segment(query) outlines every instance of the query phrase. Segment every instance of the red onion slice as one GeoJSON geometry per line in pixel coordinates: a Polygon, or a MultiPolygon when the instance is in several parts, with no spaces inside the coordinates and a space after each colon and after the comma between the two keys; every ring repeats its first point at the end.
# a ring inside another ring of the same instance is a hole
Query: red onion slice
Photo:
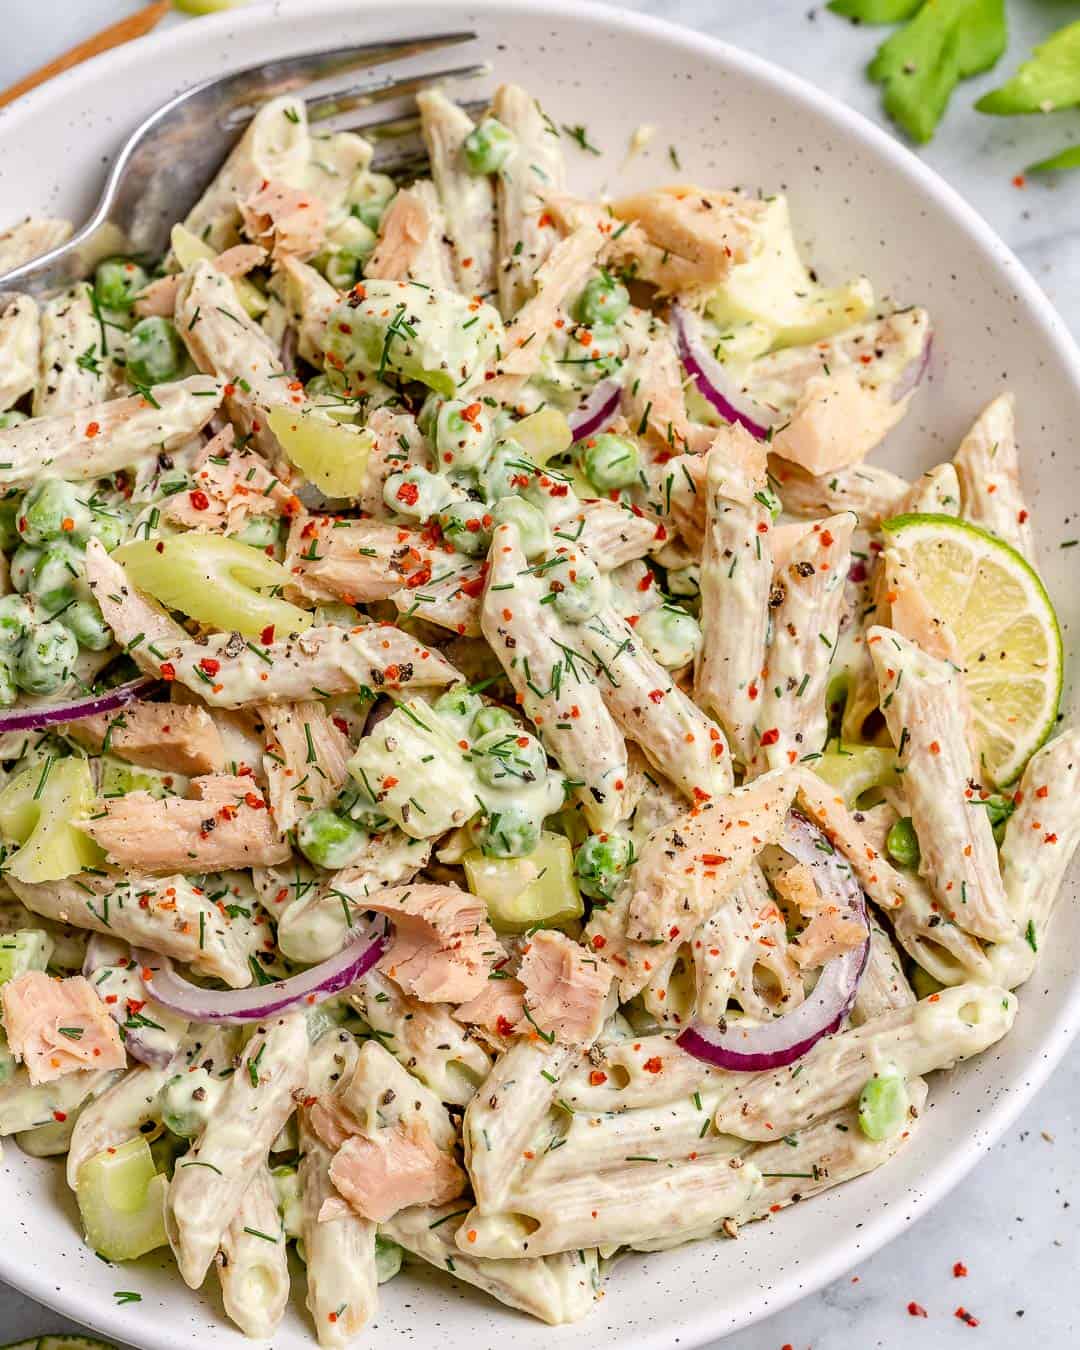
{"type": "Polygon", "coordinates": [[[239,1024],[262,1020],[301,1003],[306,1007],[314,1006],[353,984],[379,960],[387,945],[391,930],[387,920],[379,919],[363,926],[340,953],[289,979],[241,990],[210,990],[193,985],[176,974],[169,959],[145,950],[136,951],[135,956],[144,966],[144,980],[153,1000],[195,1022],[239,1024]]]}
{"type": "MultiPolygon", "coordinates": [[[[836,1031],[852,1007],[869,957],[869,931],[865,942],[826,964],[812,993],[797,1008],[765,1024],[749,1025],[735,1018],[718,1028],[695,1020],[676,1040],[686,1052],[721,1069],[745,1072],[783,1068],[807,1053],[820,1039],[836,1031]]],[[[867,926],[866,900],[849,867],[821,832],[803,817],[791,812],[779,845],[812,870],[820,891],[834,898],[838,906],[847,906],[867,926]]]]}
{"type": "Polygon", "coordinates": [[[598,383],[588,396],[567,419],[575,442],[602,431],[612,421],[618,410],[621,396],[621,387],[615,379],[606,379],[598,383]]]}
{"type": "Polygon", "coordinates": [[[147,695],[158,681],[153,676],[142,676],[102,694],[71,701],[32,708],[14,708],[0,713],[0,733],[32,731],[47,726],[68,723],[98,714],[111,712],[147,695]]]}
{"type": "MultiPolygon", "coordinates": [[[[148,996],[140,973],[130,969],[123,972],[131,978],[138,1001],[133,1007],[126,998],[122,1000],[115,997],[105,1005],[111,1017],[120,1027],[125,1050],[136,1061],[154,1068],[165,1068],[172,1062],[186,1028],[186,1023],[176,1024],[175,1019],[158,1010],[148,996]],[[171,1027],[162,1026],[162,1021],[175,1023],[171,1027]]],[[[137,959],[127,943],[105,934],[92,933],[87,944],[82,971],[102,996],[100,972],[111,967],[124,968],[137,959]]],[[[115,989],[106,987],[106,994],[115,994],[115,989]]]]}
{"type": "Polygon", "coordinates": [[[765,440],[774,419],[768,411],[738,388],[723,365],[713,357],[702,336],[697,318],[679,304],[672,304],[671,315],[676,332],[679,355],[684,367],[692,377],[699,392],[726,421],[740,424],[758,440],[765,440]]]}
{"type": "Polygon", "coordinates": [[[928,328],[923,346],[918,354],[908,364],[900,374],[893,391],[892,400],[894,404],[900,401],[914,390],[922,380],[928,368],[932,350],[932,331],[928,328]]]}

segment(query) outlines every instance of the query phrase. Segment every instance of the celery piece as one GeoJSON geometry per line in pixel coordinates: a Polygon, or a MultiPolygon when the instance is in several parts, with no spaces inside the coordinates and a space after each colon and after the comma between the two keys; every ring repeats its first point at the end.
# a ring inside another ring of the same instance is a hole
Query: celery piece
{"type": "Polygon", "coordinates": [[[515,423],[511,429],[513,439],[524,449],[527,460],[541,467],[550,459],[569,450],[573,440],[573,434],[563,413],[554,408],[545,407],[515,423]]]}
{"type": "Polygon", "coordinates": [[[488,858],[479,850],[471,850],[462,858],[469,889],[485,901],[492,926],[499,932],[514,933],[538,927],[562,927],[583,915],[583,905],[574,874],[573,855],[569,840],[564,836],[544,830],[534,851],[522,858],[488,858]]]}
{"type": "Polygon", "coordinates": [[[45,971],[52,953],[53,943],[43,930],[21,930],[0,935],[0,984],[5,983],[29,971],[45,971]]]}
{"type": "Polygon", "coordinates": [[[156,1173],[149,1145],[143,1137],[139,1136],[90,1158],[79,1167],[76,1193],[87,1241],[94,1251],[108,1260],[130,1260],[167,1244],[163,1208],[168,1182],[166,1177],[156,1173]]]}
{"type": "Polygon", "coordinates": [[[104,797],[112,797],[136,791],[146,791],[158,799],[171,795],[183,795],[189,780],[183,775],[133,765],[109,755],[104,755],[99,759],[100,781],[100,794],[104,797]]]}
{"type": "MultiPolygon", "coordinates": [[[[175,224],[171,232],[172,251],[179,265],[186,270],[200,261],[211,261],[217,256],[214,249],[180,224],[175,224]]],[[[233,281],[234,290],[242,306],[250,317],[257,318],[267,310],[269,302],[260,290],[245,277],[235,277],[233,281]]]]}
{"type": "Polygon", "coordinates": [[[374,445],[373,433],[340,422],[323,412],[312,408],[296,409],[280,406],[270,410],[267,416],[269,428],[292,463],[315,485],[330,496],[344,498],[358,496],[364,483],[369,455],[374,445]]]}
{"type": "Polygon", "coordinates": [[[809,764],[820,778],[840,790],[848,809],[854,809],[858,798],[872,788],[895,785],[898,781],[895,752],[892,748],[864,745],[849,745],[837,740],[829,743],[824,754],[809,764]]]}
{"type": "Polygon", "coordinates": [[[858,1106],[858,1123],[863,1134],[871,1140],[880,1141],[889,1138],[900,1130],[908,1118],[909,1099],[906,1079],[897,1066],[890,1064],[873,1075],[865,1084],[860,1094],[858,1106]]]}
{"type": "Polygon", "coordinates": [[[58,880],[101,863],[106,855],[74,822],[87,815],[96,795],[88,761],[73,757],[64,759],[50,758],[20,773],[0,791],[0,835],[6,845],[19,845],[18,850],[5,861],[6,870],[17,879],[26,883],[58,880]]]}
{"type": "Polygon", "coordinates": [[[1035,48],[1032,55],[1003,86],[984,95],[974,105],[979,112],[996,115],[1012,115],[1051,112],[1080,104],[1080,21],[1076,21],[1055,32],[1046,41],[1035,48]]]}
{"type": "Polygon", "coordinates": [[[387,1282],[396,1276],[402,1268],[404,1253],[403,1249],[396,1243],[378,1234],[376,1238],[375,1260],[377,1281],[380,1285],[387,1282]]]}
{"type": "Polygon", "coordinates": [[[258,637],[268,626],[283,634],[310,628],[313,614],[263,591],[279,591],[293,580],[290,572],[260,550],[229,538],[192,532],[158,540],[142,539],[123,544],[113,555],[135,585],[167,606],[226,632],[236,631],[247,637],[258,637]]]}
{"type": "Polygon", "coordinates": [[[1025,173],[1032,174],[1066,171],[1080,167],[1080,146],[1072,146],[1052,156],[1027,166],[1025,173]]]}

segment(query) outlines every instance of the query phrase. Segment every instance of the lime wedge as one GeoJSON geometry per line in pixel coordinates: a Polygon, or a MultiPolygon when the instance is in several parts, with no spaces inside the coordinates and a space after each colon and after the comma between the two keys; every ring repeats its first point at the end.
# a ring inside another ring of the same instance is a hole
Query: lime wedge
{"type": "Polygon", "coordinates": [[[923,591],[934,613],[948,622],[962,655],[982,764],[982,776],[996,787],[1015,781],[1034,752],[1050,734],[1057,715],[1063,675],[1062,639],[1055,612],[1041,580],[1026,560],[1012,548],[984,530],[945,515],[914,514],[895,517],[881,525],[887,542],[915,567],[923,591]]]}

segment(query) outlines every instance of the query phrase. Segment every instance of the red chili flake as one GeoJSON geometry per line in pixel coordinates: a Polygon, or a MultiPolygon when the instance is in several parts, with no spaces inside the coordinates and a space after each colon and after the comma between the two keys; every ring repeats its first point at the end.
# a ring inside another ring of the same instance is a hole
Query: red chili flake
{"type": "Polygon", "coordinates": [[[593,1086],[599,1086],[607,1081],[607,1075],[603,1070],[595,1069],[589,1073],[589,1083],[593,1086]]]}
{"type": "Polygon", "coordinates": [[[381,786],[383,790],[388,791],[397,785],[399,781],[396,777],[389,775],[382,780],[381,786]]]}
{"type": "Polygon", "coordinates": [[[86,425],[84,433],[86,437],[91,438],[96,437],[100,431],[100,424],[96,421],[92,421],[86,425]]]}
{"type": "Polygon", "coordinates": [[[915,1317],[927,1318],[928,1314],[925,1308],[916,1302],[912,1301],[907,1305],[907,1310],[910,1316],[915,1317]]]}
{"type": "Polygon", "coordinates": [[[499,1035],[508,1036],[514,1034],[514,1026],[504,1014],[498,1014],[496,1021],[496,1029],[499,1035]]]}
{"type": "Polygon", "coordinates": [[[1023,189],[1026,185],[1026,180],[1023,174],[1016,174],[1012,180],[1012,185],[1018,189],[1023,189]]]}
{"type": "Polygon", "coordinates": [[[763,746],[769,746],[777,743],[780,735],[778,728],[770,728],[763,732],[760,738],[760,744],[763,746]]]}
{"type": "Polygon", "coordinates": [[[392,663],[386,667],[383,673],[386,681],[392,683],[396,683],[400,673],[398,665],[392,663]]]}
{"type": "Polygon", "coordinates": [[[484,587],[484,574],[461,583],[461,589],[463,593],[471,598],[476,598],[480,596],[484,587]]]}
{"type": "Polygon", "coordinates": [[[961,1305],[954,1311],[954,1316],[963,1322],[968,1326],[974,1328],[979,1326],[979,1320],[975,1317],[961,1305]]]}
{"type": "Polygon", "coordinates": [[[654,582],[654,575],[651,571],[647,571],[638,582],[637,589],[642,592],[647,592],[652,586],[654,582]]]}
{"type": "Polygon", "coordinates": [[[602,950],[606,945],[606,939],[603,935],[597,934],[591,940],[591,944],[594,950],[602,950]]]}
{"type": "Polygon", "coordinates": [[[701,860],[705,865],[712,866],[716,866],[724,864],[729,860],[726,856],[713,853],[705,853],[701,855],[701,860]]]}
{"type": "Polygon", "coordinates": [[[264,799],[254,792],[249,792],[245,794],[244,800],[248,807],[252,809],[264,809],[266,805],[264,799]]]}
{"type": "Polygon", "coordinates": [[[209,505],[209,499],[206,493],[201,490],[197,489],[189,492],[189,499],[191,504],[194,509],[201,511],[208,509],[209,505]]]}
{"type": "Polygon", "coordinates": [[[75,523],[72,517],[65,517],[61,523],[61,527],[64,532],[72,532],[75,528],[75,523]]]}
{"type": "Polygon", "coordinates": [[[170,682],[175,680],[176,676],[175,667],[170,663],[166,662],[161,665],[161,675],[163,679],[170,682]]]}
{"type": "Polygon", "coordinates": [[[655,704],[659,704],[663,699],[664,695],[664,691],[659,689],[653,689],[648,696],[650,700],[655,704]]]}
{"type": "Polygon", "coordinates": [[[212,676],[217,674],[220,669],[220,662],[213,658],[205,657],[200,659],[199,664],[200,668],[207,674],[212,676]]]}
{"type": "Polygon", "coordinates": [[[54,1120],[60,1123],[66,1122],[67,1117],[67,1113],[56,1109],[53,1113],[54,1120]]]}
{"type": "Polygon", "coordinates": [[[747,691],[749,699],[754,702],[758,696],[758,688],[755,682],[751,682],[748,687],[747,691]]]}
{"type": "Polygon", "coordinates": [[[1038,798],[1043,799],[1047,797],[1049,790],[1047,785],[1043,785],[1036,789],[1035,796],[1038,798]]]}
{"type": "Polygon", "coordinates": [[[705,791],[698,786],[694,786],[693,791],[693,796],[695,803],[700,804],[711,799],[711,794],[705,791]]]}
{"type": "Polygon", "coordinates": [[[1043,842],[1046,844],[1056,844],[1058,840],[1058,837],[1056,833],[1049,833],[1044,836],[1043,842]]]}
{"type": "Polygon", "coordinates": [[[399,487],[395,495],[398,500],[406,504],[411,506],[417,503],[419,496],[419,488],[415,483],[409,482],[403,482],[399,487]]]}
{"type": "Polygon", "coordinates": [[[661,1057],[657,1056],[653,1056],[644,1062],[643,1067],[645,1071],[654,1074],[658,1074],[662,1071],[663,1065],[661,1057]]]}
{"type": "Polygon", "coordinates": [[[941,754],[941,748],[938,741],[936,739],[930,743],[929,750],[935,756],[941,754]]]}
{"type": "Polygon", "coordinates": [[[275,629],[275,625],[271,624],[262,629],[260,635],[260,640],[264,645],[268,645],[274,641],[275,629]]]}
{"type": "Polygon", "coordinates": [[[834,542],[834,538],[829,530],[826,529],[821,531],[820,539],[823,546],[830,547],[834,542]]]}
{"type": "Polygon", "coordinates": [[[963,1262],[956,1262],[953,1267],[953,1276],[957,1278],[962,1278],[968,1276],[968,1270],[966,1266],[963,1262]]]}

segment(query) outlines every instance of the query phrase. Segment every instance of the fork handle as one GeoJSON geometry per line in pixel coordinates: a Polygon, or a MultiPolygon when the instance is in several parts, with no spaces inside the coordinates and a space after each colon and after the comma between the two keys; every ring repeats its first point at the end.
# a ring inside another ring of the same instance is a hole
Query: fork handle
{"type": "Polygon", "coordinates": [[[150,32],[171,9],[171,0],[153,0],[135,13],[111,25],[26,77],[0,94],[0,107],[5,106],[27,92],[57,75],[97,55],[150,32]]]}

